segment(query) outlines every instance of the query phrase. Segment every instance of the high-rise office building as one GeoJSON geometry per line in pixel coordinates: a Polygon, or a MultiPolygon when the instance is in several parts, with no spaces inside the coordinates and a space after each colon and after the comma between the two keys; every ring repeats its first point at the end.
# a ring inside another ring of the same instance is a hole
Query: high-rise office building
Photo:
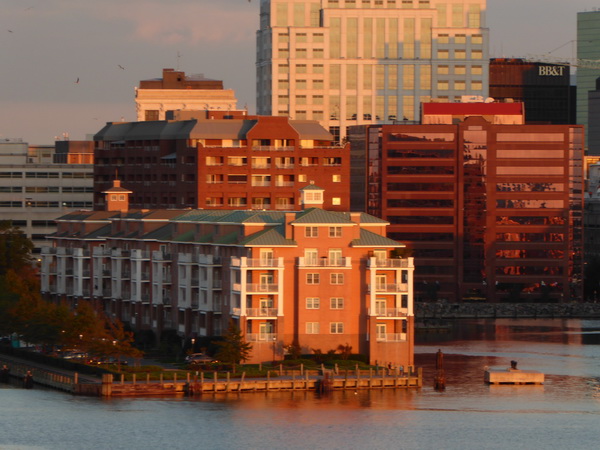
{"type": "Polygon", "coordinates": [[[582,297],[582,238],[583,180],[582,157],[583,127],[576,125],[531,125],[519,123],[518,115],[523,104],[511,103],[423,104],[425,125],[374,125],[352,128],[350,137],[352,153],[352,209],[365,211],[390,222],[388,237],[405,243],[415,259],[415,300],[428,301],[549,302],[579,301],[582,297]],[[355,156],[362,153],[362,168],[354,164],[355,156]]]}
{"type": "Polygon", "coordinates": [[[289,116],[294,119],[316,119],[335,136],[344,139],[348,125],[407,122],[418,119],[420,104],[431,100],[454,101],[465,95],[488,97],[488,31],[485,25],[486,0],[261,0],[260,27],[257,33],[257,114],[289,116]]]}
{"type": "Polygon", "coordinates": [[[504,102],[521,102],[525,104],[526,118],[526,124],[575,124],[575,87],[570,84],[570,67],[566,65],[527,61],[523,59],[507,58],[493,58],[490,62],[489,94],[495,101],[504,102]]]}
{"type": "MultiPolygon", "coordinates": [[[[577,13],[577,58],[583,60],[600,60],[600,11],[587,11],[577,13]]],[[[577,123],[588,127],[588,92],[596,89],[596,80],[600,74],[600,69],[594,67],[594,65],[580,64],[577,70],[577,123]]],[[[586,131],[586,136],[590,135],[586,131]]]]}

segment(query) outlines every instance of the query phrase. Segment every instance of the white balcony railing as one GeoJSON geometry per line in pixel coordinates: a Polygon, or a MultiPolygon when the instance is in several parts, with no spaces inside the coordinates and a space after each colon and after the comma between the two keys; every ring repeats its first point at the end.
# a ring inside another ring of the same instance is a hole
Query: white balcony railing
{"type": "Polygon", "coordinates": [[[278,312],[277,308],[247,308],[246,311],[246,316],[251,317],[276,317],[278,312]]]}
{"type": "Polygon", "coordinates": [[[279,258],[270,258],[266,259],[262,258],[239,258],[233,257],[231,263],[232,267],[247,267],[266,268],[270,268],[283,267],[283,261],[279,258]]]}
{"type": "Polygon", "coordinates": [[[407,334],[405,333],[378,333],[376,337],[377,342],[403,342],[407,340],[407,334]]]}
{"type": "Polygon", "coordinates": [[[275,343],[277,339],[277,335],[274,333],[250,333],[245,336],[247,342],[256,342],[275,343]]]}
{"type": "Polygon", "coordinates": [[[407,317],[407,308],[391,308],[377,307],[374,309],[369,309],[369,316],[384,317],[407,317]]]}
{"type": "Polygon", "coordinates": [[[369,292],[387,293],[391,293],[408,292],[408,284],[404,283],[399,284],[383,284],[369,285],[369,292]]]}
{"type": "Polygon", "coordinates": [[[408,259],[378,259],[373,257],[368,259],[368,267],[375,268],[410,268],[408,259]]]}

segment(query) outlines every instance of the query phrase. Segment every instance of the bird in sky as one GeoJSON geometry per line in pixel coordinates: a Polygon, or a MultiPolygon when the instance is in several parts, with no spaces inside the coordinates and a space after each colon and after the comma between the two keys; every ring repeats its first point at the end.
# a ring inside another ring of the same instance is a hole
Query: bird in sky
{"type": "Polygon", "coordinates": [[[7,30],[9,33],[13,33],[13,31],[9,29],[7,30]]]}
{"type": "Polygon", "coordinates": [[[75,82],[77,85],[79,82],[80,78],[78,77],[75,82]]]}
{"type": "Polygon", "coordinates": [[[123,66],[119,65],[118,66],[119,68],[123,70],[125,70],[125,68],[123,66]]]}

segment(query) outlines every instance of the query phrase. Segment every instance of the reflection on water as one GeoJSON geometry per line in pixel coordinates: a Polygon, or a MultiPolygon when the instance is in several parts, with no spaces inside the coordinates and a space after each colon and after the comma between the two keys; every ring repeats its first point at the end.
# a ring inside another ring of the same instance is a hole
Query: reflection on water
{"type": "Polygon", "coordinates": [[[420,390],[336,392],[322,397],[312,392],[218,395],[199,398],[108,400],[77,397],[40,389],[28,391],[0,385],[0,448],[88,449],[117,448],[246,448],[337,448],[412,449],[445,448],[595,448],[600,408],[600,353],[597,340],[600,321],[554,320],[502,320],[458,321],[450,333],[425,336],[417,345],[417,366],[423,367],[425,386],[420,390]],[[508,367],[512,359],[519,361],[519,368],[543,371],[546,375],[545,386],[488,386],[483,383],[483,367],[508,367]],[[445,354],[447,388],[443,393],[432,390],[436,351],[439,347],[445,354]]]}

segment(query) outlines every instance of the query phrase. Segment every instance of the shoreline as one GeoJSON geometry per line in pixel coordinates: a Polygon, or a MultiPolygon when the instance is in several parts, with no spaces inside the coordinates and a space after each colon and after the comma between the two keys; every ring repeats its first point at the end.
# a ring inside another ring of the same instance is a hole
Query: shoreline
{"type": "Polygon", "coordinates": [[[447,303],[439,301],[434,303],[415,303],[415,318],[417,322],[430,319],[442,319],[446,320],[455,319],[500,318],[544,318],[567,319],[573,318],[586,319],[600,319],[600,303],[472,303],[447,303]]]}

